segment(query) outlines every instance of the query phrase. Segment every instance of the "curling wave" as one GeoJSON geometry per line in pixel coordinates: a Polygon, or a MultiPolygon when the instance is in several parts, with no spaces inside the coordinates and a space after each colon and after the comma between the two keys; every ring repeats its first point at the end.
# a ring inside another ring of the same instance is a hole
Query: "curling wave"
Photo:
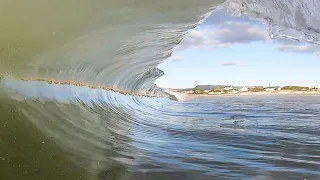
{"type": "MultiPolygon", "coordinates": [[[[263,176],[288,178],[303,177],[307,174],[319,175],[319,152],[310,152],[307,148],[318,148],[317,129],[306,125],[295,134],[288,132],[286,127],[297,129],[300,124],[283,124],[277,128],[271,124],[262,127],[255,132],[250,130],[255,126],[255,115],[242,116],[238,106],[230,109],[230,114],[221,113],[219,102],[215,101],[217,112],[206,104],[200,108],[193,102],[172,102],[169,95],[154,84],[155,80],[164,74],[157,66],[169,57],[174,49],[190,31],[202,22],[213,10],[225,8],[237,15],[244,14],[269,24],[271,38],[287,38],[319,44],[319,1],[285,0],[228,0],[168,0],[156,1],[134,0],[95,0],[91,1],[79,0],[39,0],[23,1],[1,0],[0,5],[0,111],[1,115],[0,138],[0,171],[6,179],[159,179],[167,178],[178,179],[246,178],[260,175],[260,171],[272,173],[263,176]],[[298,143],[303,149],[290,156],[284,154],[293,148],[298,143]],[[241,144],[235,140],[244,137],[255,142],[245,141],[241,144]],[[280,152],[279,146],[283,146],[288,149],[280,152]],[[284,143],[272,142],[272,137],[284,143]],[[310,138],[305,143],[301,137],[310,138]],[[205,123],[212,122],[209,129],[205,123]],[[240,157],[236,153],[242,154],[246,159],[240,157]],[[306,167],[296,166],[300,163],[306,167]],[[277,131],[271,133],[270,128],[277,131]]],[[[285,118],[285,112],[277,112],[269,117],[285,118]]],[[[317,124],[316,118],[320,116],[315,111],[309,123],[317,124]]],[[[226,108],[233,106],[228,103],[220,105],[226,108]]],[[[270,111],[270,107],[265,107],[264,112],[270,111]]],[[[316,111],[316,103],[312,110],[316,111]]],[[[249,102],[245,106],[251,106],[249,102]]]]}

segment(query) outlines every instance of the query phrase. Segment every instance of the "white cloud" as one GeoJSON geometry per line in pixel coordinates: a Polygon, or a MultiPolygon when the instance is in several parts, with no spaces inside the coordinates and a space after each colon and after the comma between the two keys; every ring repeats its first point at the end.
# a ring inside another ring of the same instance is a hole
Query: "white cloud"
{"type": "Polygon", "coordinates": [[[226,67],[232,67],[230,66],[235,67],[249,67],[249,66],[245,64],[241,64],[234,62],[225,62],[220,65],[226,67]]]}
{"type": "Polygon", "coordinates": [[[223,24],[221,28],[212,32],[213,36],[214,37],[219,40],[220,43],[224,43],[224,44],[228,43],[232,44],[237,43],[241,43],[245,44],[246,43],[250,43],[256,41],[266,41],[270,39],[268,34],[267,31],[261,28],[253,26],[252,24],[245,22],[236,22],[228,21],[223,24]]]}
{"type": "Polygon", "coordinates": [[[259,41],[265,41],[270,40],[266,30],[256,26],[254,26],[247,22],[236,22],[228,21],[223,23],[216,27],[209,26],[203,30],[194,30],[184,39],[180,45],[177,50],[183,50],[191,48],[225,48],[230,47],[234,44],[244,44],[259,41]]]}
{"type": "Polygon", "coordinates": [[[237,64],[233,62],[226,62],[221,64],[223,66],[237,66],[237,64]]]}
{"type": "MultiPolygon", "coordinates": [[[[224,10],[220,10],[215,12],[209,17],[207,19],[202,28],[197,29],[191,32],[182,42],[176,50],[196,49],[223,48],[227,48],[231,47],[236,44],[248,44],[254,42],[265,42],[270,40],[266,25],[262,25],[260,22],[249,19],[243,16],[241,17],[234,17],[232,16],[224,10]]],[[[288,39],[273,39],[273,48],[278,51],[292,52],[297,53],[320,53],[320,46],[313,44],[308,44],[288,39]]]]}
{"type": "Polygon", "coordinates": [[[301,53],[320,53],[320,46],[315,44],[309,44],[303,43],[299,41],[295,41],[287,39],[277,39],[275,40],[276,44],[274,47],[275,50],[286,52],[301,53]]]}

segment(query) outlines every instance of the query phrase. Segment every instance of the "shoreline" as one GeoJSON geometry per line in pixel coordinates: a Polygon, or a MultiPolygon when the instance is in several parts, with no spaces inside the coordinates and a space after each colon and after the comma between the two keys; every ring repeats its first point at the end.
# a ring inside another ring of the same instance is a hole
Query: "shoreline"
{"type": "Polygon", "coordinates": [[[216,94],[212,95],[206,94],[185,94],[192,97],[222,97],[239,96],[270,96],[287,95],[307,95],[316,96],[320,96],[320,92],[316,91],[308,91],[310,92],[304,91],[280,91],[276,92],[246,92],[230,94],[216,94]]]}

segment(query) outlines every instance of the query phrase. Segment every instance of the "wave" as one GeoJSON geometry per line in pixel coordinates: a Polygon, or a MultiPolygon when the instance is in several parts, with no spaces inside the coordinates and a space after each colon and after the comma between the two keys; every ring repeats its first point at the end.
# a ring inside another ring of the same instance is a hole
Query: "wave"
{"type": "Polygon", "coordinates": [[[153,3],[141,1],[120,1],[116,3],[111,1],[77,2],[73,0],[42,3],[38,0],[34,0],[30,3],[21,2],[17,4],[7,1],[2,2],[1,11],[6,12],[0,19],[3,24],[1,31],[1,74],[27,78],[55,79],[62,81],[77,81],[94,83],[131,91],[138,91],[153,94],[159,93],[153,82],[164,73],[156,67],[170,56],[173,50],[182,40],[188,32],[199,24],[215,9],[225,8],[237,15],[245,15],[262,21],[270,25],[270,36],[274,38],[278,37],[309,41],[315,43],[319,42],[319,29],[317,21],[319,15],[317,9],[320,5],[318,1],[304,1],[296,0],[288,2],[284,0],[260,1],[239,0],[235,1],[218,1],[206,0],[199,2],[182,2],[177,0],[173,2],[169,1],[153,3]],[[34,8],[38,4],[43,6],[38,9],[34,8]],[[73,7],[78,11],[72,11],[73,7]],[[59,13],[55,10],[59,8],[59,13]]]}
{"type": "MultiPolygon", "coordinates": [[[[176,174],[169,173],[188,165],[195,171],[200,169],[209,171],[204,159],[191,146],[196,145],[197,141],[190,141],[190,148],[182,147],[192,153],[194,164],[186,162],[185,156],[166,143],[181,140],[184,135],[194,138],[193,133],[200,128],[182,127],[180,123],[188,123],[184,120],[203,120],[203,115],[180,113],[186,111],[178,104],[170,101],[170,93],[163,91],[154,84],[155,80],[164,74],[157,66],[167,59],[190,31],[205,20],[214,10],[224,8],[236,15],[245,15],[269,24],[269,33],[272,38],[287,38],[319,44],[319,1],[283,0],[266,1],[262,0],[203,0],[199,1],[173,0],[154,1],[134,0],[103,1],[67,0],[46,1],[40,0],[23,1],[1,0],[0,5],[0,99],[1,103],[0,110],[3,121],[0,137],[9,141],[0,141],[1,148],[6,148],[6,157],[0,153],[0,158],[10,159],[9,165],[20,163],[23,169],[13,171],[8,165],[2,172],[27,172],[27,177],[36,178],[30,167],[36,167],[42,170],[41,177],[57,177],[71,179],[82,177],[89,179],[118,179],[121,175],[130,180],[139,176],[142,180],[143,175],[123,175],[127,172],[167,172],[169,178],[175,178],[176,174]],[[22,148],[20,157],[37,160],[35,166],[16,157],[15,151],[22,148]],[[174,154],[170,167],[163,156],[174,154]],[[40,167],[58,168],[53,173],[40,167]],[[12,141],[19,141],[20,145],[13,144],[12,141]]],[[[20,173],[11,173],[6,175],[9,179],[21,179],[20,173]]],[[[196,177],[212,178],[212,174],[207,175],[195,173],[196,177]]],[[[177,99],[188,100],[184,97],[173,93],[177,99]]],[[[311,166],[317,164],[311,161],[304,161],[311,166]]],[[[204,149],[207,145],[199,143],[204,149]]],[[[155,180],[157,174],[152,174],[155,180]]],[[[206,152],[207,158],[211,155],[206,152]]],[[[179,178],[185,177],[178,174],[179,178]]],[[[210,141],[204,138],[204,142],[210,141]]]]}
{"type": "Polygon", "coordinates": [[[80,2],[71,0],[66,2],[62,1],[44,3],[35,0],[31,3],[7,4],[1,6],[7,8],[4,12],[11,10],[6,16],[2,16],[3,25],[1,46],[5,47],[2,52],[0,73],[4,75],[8,74],[15,77],[22,77],[38,79],[54,79],[62,81],[81,81],[105,85],[120,89],[153,93],[156,88],[152,82],[164,73],[155,67],[171,55],[173,49],[182,39],[190,29],[196,26],[206,13],[212,11],[215,6],[212,2],[191,2],[186,6],[181,6],[182,2],[172,2],[168,1],[155,3],[140,1],[129,2],[125,1],[114,2],[110,1],[80,2]],[[42,4],[41,8],[37,9],[33,8],[38,4],[42,4]],[[59,8],[59,13],[55,11],[59,8]]]}

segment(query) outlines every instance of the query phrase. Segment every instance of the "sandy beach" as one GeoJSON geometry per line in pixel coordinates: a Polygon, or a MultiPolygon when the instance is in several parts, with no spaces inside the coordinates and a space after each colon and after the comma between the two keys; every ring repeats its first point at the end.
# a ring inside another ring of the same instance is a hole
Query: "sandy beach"
{"type": "Polygon", "coordinates": [[[185,94],[191,97],[220,97],[237,96],[268,96],[285,95],[320,95],[320,92],[318,91],[278,91],[274,92],[242,92],[238,93],[220,94],[211,95],[205,94],[185,94]]]}

